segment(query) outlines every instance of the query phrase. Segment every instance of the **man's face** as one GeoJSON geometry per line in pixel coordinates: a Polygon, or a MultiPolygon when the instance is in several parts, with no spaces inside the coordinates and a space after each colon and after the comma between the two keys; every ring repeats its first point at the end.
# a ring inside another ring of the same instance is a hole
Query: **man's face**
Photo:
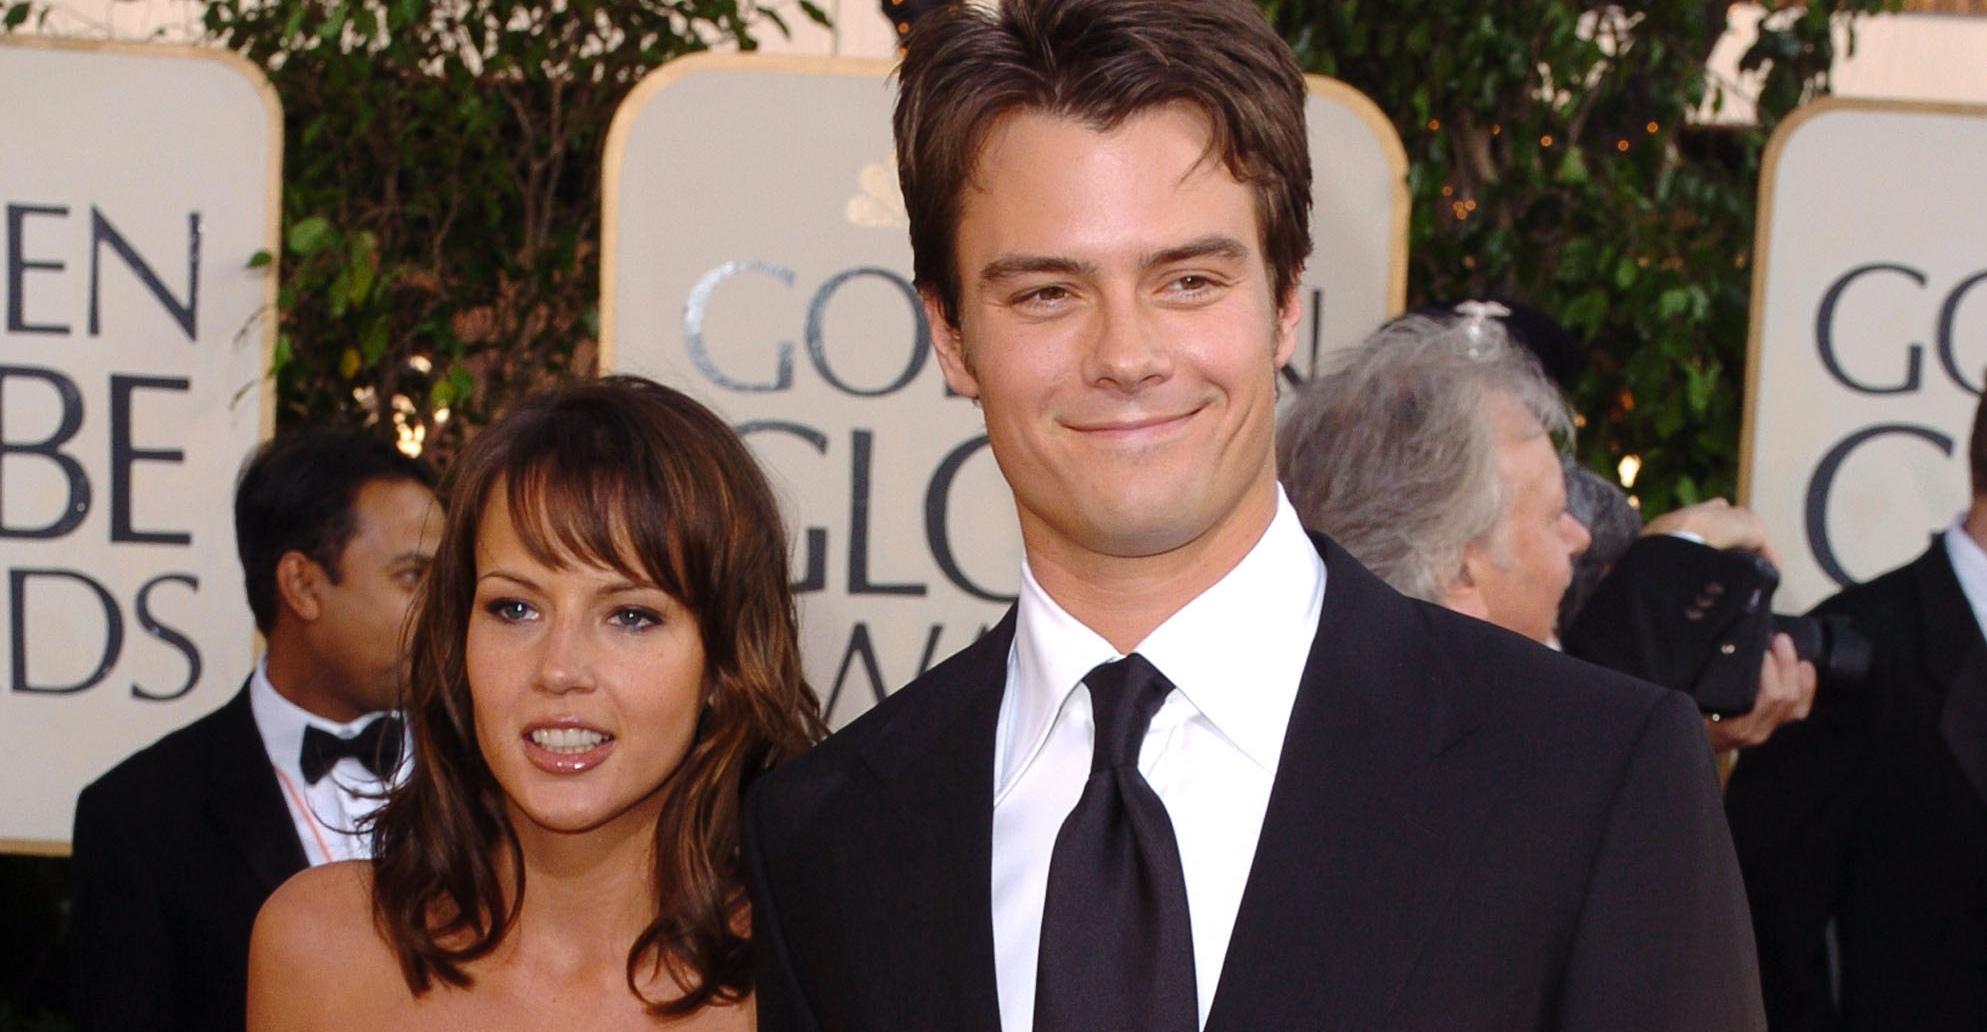
{"type": "Polygon", "coordinates": [[[983,405],[991,446],[1015,496],[1031,560],[1080,570],[1103,560],[1157,555],[1224,533],[1258,533],[1274,509],[1273,415],[1275,370],[1289,358],[1299,311],[1294,294],[1279,307],[1264,260],[1253,194],[1207,151],[1210,131],[1193,109],[1174,104],[1136,114],[1108,133],[1031,110],[1010,116],[991,130],[961,202],[956,246],[961,282],[958,326],[950,328],[927,302],[947,383],[983,405]]]}
{"type": "Polygon", "coordinates": [[[363,713],[392,708],[408,663],[404,635],[419,583],[433,557],[441,532],[441,510],[432,491],[414,480],[371,480],[360,487],[354,501],[354,530],[339,559],[337,583],[323,582],[320,618],[311,624],[317,660],[334,668],[336,676],[327,680],[336,685],[351,719],[363,713]]]}
{"type": "Polygon", "coordinates": [[[1564,474],[1558,455],[1539,423],[1521,404],[1505,396],[1493,395],[1487,405],[1497,443],[1496,464],[1505,504],[1500,521],[1487,542],[1470,544],[1465,551],[1465,565],[1480,594],[1486,620],[1545,643],[1553,639],[1559,602],[1571,580],[1571,559],[1585,550],[1590,540],[1587,530],[1567,511],[1564,474]]]}

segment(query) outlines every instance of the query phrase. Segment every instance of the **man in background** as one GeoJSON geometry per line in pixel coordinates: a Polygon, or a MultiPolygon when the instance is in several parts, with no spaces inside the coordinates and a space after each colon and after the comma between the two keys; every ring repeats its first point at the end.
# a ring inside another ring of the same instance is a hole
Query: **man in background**
{"type": "Polygon", "coordinates": [[[1917,560],[1822,602],[1814,615],[1844,615],[1872,644],[1872,667],[1865,684],[1823,688],[1811,717],[1742,755],[1731,780],[1726,806],[1752,905],[1770,1026],[1775,1032],[1891,1030],[1934,1032],[1987,1029],[1987,636],[1987,403],[1975,415],[1969,442],[1972,502],[1917,560]]]}
{"type": "MultiPolygon", "coordinates": [[[[1285,411],[1278,436],[1279,466],[1286,490],[1307,527],[1329,534],[1394,588],[1550,645],[1558,643],[1561,607],[1577,560],[1591,544],[1588,529],[1569,510],[1562,444],[1570,444],[1573,420],[1563,396],[1531,353],[1512,340],[1504,304],[1471,301],[1443,310],[1425,309],[1389,322],[1308,384],[1285,411]]],[[[1779,724],[1803,715],[1816,690],[1814,668],[1794,655],[1792,642],[1782,635],[1766,650],[1746,715],[1704,719],[1708,740],[1720,751],[1762,741],[1779,724]]],[[[1650,523],[1644,534],[1681,534],[1698,548],[1769,551],[1757,516],[1719,500],[1679,510],[1650,523]]]]}
{"type": "Polygon", "coordinates": [[[239,693],[221,708],[141,751],[83,790],[76,809],[72,865],[75,1016],[80,1030],[237,1029],[243,1027],[248,940],[257,909],[280,883],[306,866],[370,855],[361,823],[404,771],[404,733],[393,711],[405,669],[404,624],[440,535],[440,514],[429,469],[379,441],[350,433],[318,431],[277,438],[252,455],[237,486],[234,523],[247,597],[267,649],[239,693]]]}

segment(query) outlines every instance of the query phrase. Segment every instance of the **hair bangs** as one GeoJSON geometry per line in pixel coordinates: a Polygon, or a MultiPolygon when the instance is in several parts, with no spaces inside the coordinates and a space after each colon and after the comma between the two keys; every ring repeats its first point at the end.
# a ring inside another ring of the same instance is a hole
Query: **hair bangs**
{"type": "Polygon", "coordinates": [[[587,445],[575,446],[559,436],[555,426],[542,427],[553,440],[549,449],[518,448],[499,479],[512,525],[526,551],[535,560],[557,570],[583,564],[614,570],[636,582],[650,583],[694,610],[699,602],[685,577],[681,543],[670,533],[681,507],[657,470],[647,464],[628,465],[610,460],[614,452],[587,445]]]}

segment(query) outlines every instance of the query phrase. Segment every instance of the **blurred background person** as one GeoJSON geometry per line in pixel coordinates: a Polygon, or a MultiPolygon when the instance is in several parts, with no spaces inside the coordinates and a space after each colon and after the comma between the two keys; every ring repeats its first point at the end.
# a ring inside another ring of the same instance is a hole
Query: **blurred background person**
{"type": "Polygon", "coordinates": [[[1971,505],[1911,563],[1823,601],[1815,615],[1846,616],[1872,643],[1871,673],[1860,687],[1819,693],[1813,716],[1742,755],[1729,786],[1727,809],[1750,896],[1770,1025],[1775,1030],[1978,1030],[1987,1027],[1987,637],[1987,404],[1976,410],[1969,443],[1971,505]]]}
{"type": "MultiPolygon", "coordinates": [[[[1506,328],[1513,308],[1497,302],[1469,301],[1444,309],[1427,309],[1389,322],[1307,384],[1291,403],[1278,430],[1278,464],[1286,489],[1307,526],[1330,535],[1399,591],[1456,609],[1557,647],[1562,602],[1593,536],[1569,508],[1566,450],[1574,428],[1566,402],[1533,353],[1515,343],[1506,328]]],[[[1746,678],[1750,713],[1743,720],[1706,715],[1707,736],[1718,750],[1744,744],[1803,712],[1814,691],[1814,670],[1795,656],[1791,640],[1763,640],[1746,678]]],[[[1695,535],[1705,550],[1766,548],[1756,517],[1717,500],[1652,523],[1646,533],[1695,535]]],[[[1608,525],[1610,545],[1637,541],[1618,512],[1608,525]]],[[[1590,481],[1579,488],[1598,512],[1603,491],[1590,481]]],[[[1564,364],[1566,348],[1547,346],[1539,350],[1564,364]]],[[[1591,577],[1598,583],[1608,572],[1603,565],[1591,577]]]]}
{"type": "Polygon", "coordinates": [[[391,714],[405,667],[404,624],[439,537],[440,515],[428,468],[384,443],[354,433],[319,431],[282,436],[261,447],[246,464],[235,494],[235,533],[249,604],[267,648],[240,692],[221,708],[139,752],[86,788],[78,800],[73,837],[73,988],[79,1029],[241,1029],[250,931],[259,906],[282,881],[308,866],[369,855],[371,841],[356,828],[405,770],[402,723],[391,714]]]}
{"type": "Polygon", "coordinates": [[[816,701],[801,674],[785,537],[774,496],[750,454],[728,425],[681,393],[638,378],[617,377],[533,395],[479,434],[457,459],[451,511],[416,625],[408,712],[417,763],[379,815],[373,861],[332,866],[297,877],[272,898],[256,927],[249,983],[250,1028],[542,1028],[675,1022],[677,1028],[751,1029],[749,917],[738,870],[740,796],[759,772],[802,751],[823,732],[816,701]]]}
{"type": "Polygon", "coordinates": [[[1572,419],[1565,402],[1531,357],[1511,344],[1485,308],[1447,320],[1412,314],[1390,322],[1304,387],[1285,413],[1278,434],[1278,465],[1285,487],[1306,526],[1330,535],[1377,575],[1403,593],[1457,609],[1544,643],[1554,641],[1558,606],[1571,578],[1571,560],[1588,546],[1589,534],[1568,511],[1558,442],[1571,439],[1572,419]]]}

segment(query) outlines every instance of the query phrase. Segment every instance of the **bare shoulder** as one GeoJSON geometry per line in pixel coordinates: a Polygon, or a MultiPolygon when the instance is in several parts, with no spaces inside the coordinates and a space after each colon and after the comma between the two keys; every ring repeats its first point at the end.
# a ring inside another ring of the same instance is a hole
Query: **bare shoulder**
{"type": "Polygon", "coordinates": [[[306,869],[286,881],[265,903],[257,917],[252,941],[255,948],[270,950],[278,959],[290,956],[290,950],[300,950],[319,956],[328,945],[351,946],[348,940],[360,935],[380,945],[372,920],[371,864],[361,861],[345,861],[306,869]]]}
{"type": "Polygon", "coordinates": [[[249,1027],[255,1030],[320,1028],[317,1018],[339,1000],[361,992],[361,999],[379,999],[375,988],[393,996],[405,992],[391,950],[379,934],[372,918],[371,865],[360,860],[313,867],[293,876],[272,895],[259,912],[251,938],[249,972],[249,1027]]]}

